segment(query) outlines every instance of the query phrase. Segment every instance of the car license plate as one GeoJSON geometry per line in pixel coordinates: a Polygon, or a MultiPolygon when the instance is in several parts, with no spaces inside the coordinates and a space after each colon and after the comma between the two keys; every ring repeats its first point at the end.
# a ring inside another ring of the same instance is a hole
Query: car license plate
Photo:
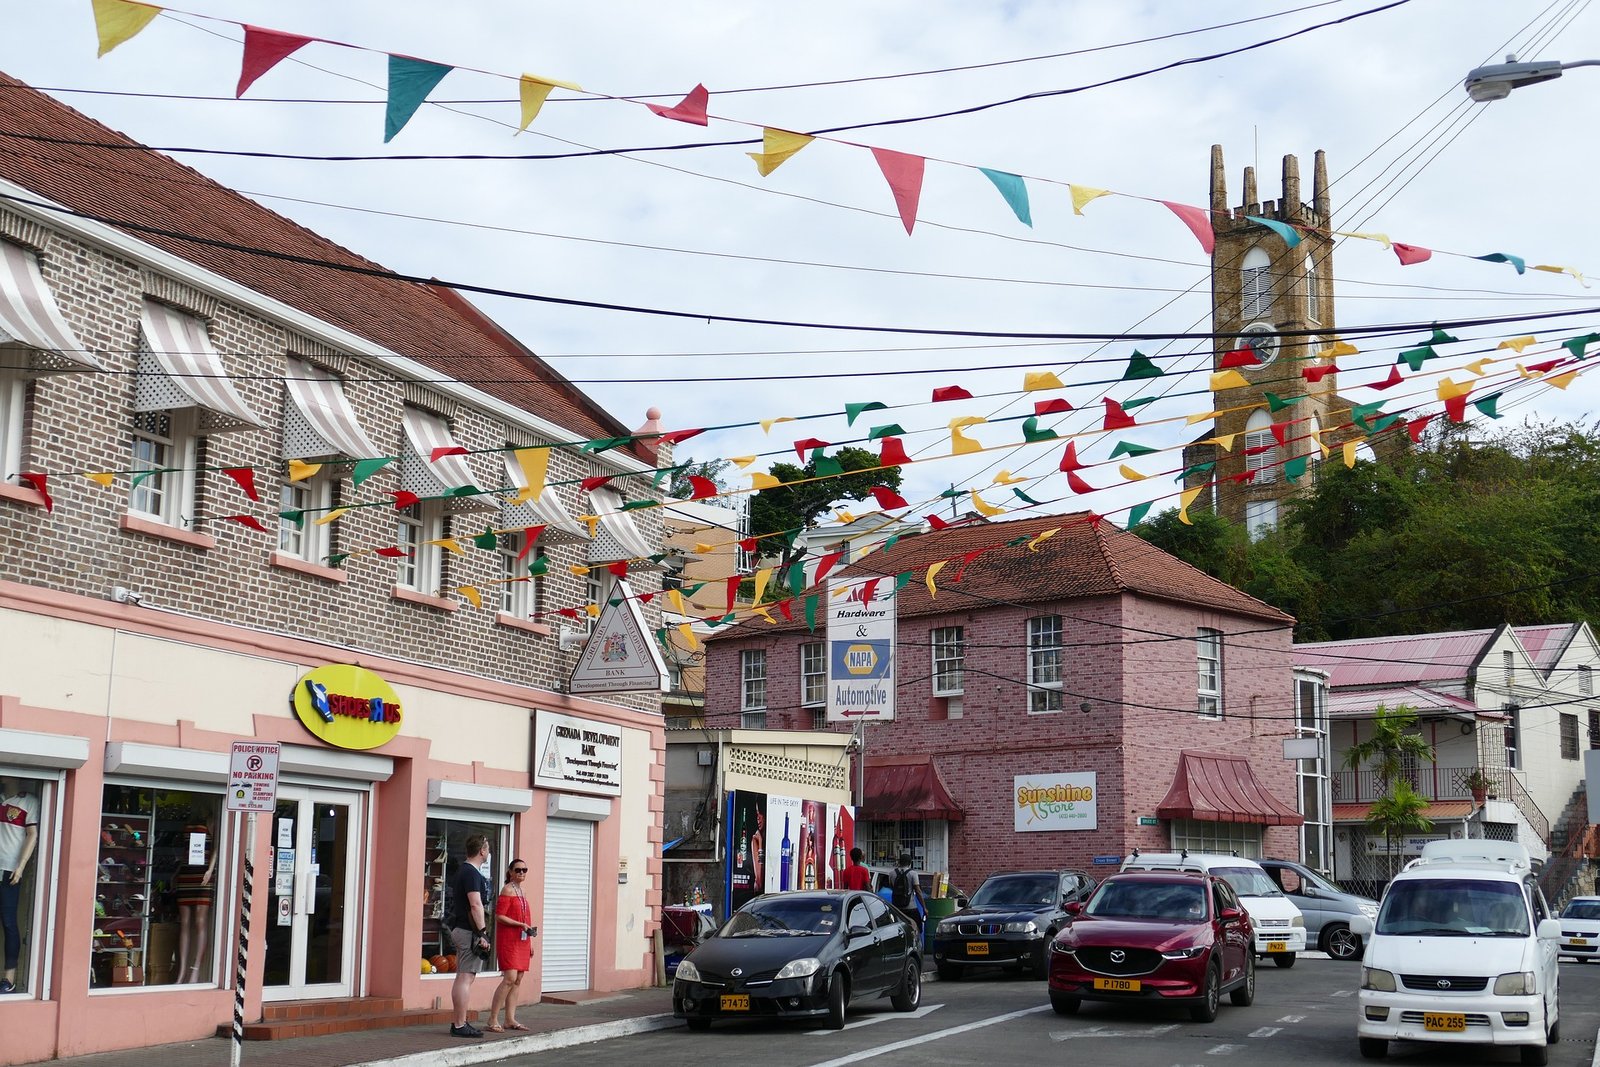
{"type": "Polygon", "coordinates": [[[1094,989],[1104,991],[1137,992],[1141,990],[1141,982],[1136,979],[1112,978],[1094,978],[1094,989]]]}
{"type": "Polygon", "coordinates": [[[1574,937],[1569,939],[1568,944],[1574,946],[1587,946],[1589,943],[1589,939],[1574,937]]]}
{"type": "Polygon", "coordinates": [[[1425,1031],[1434,1032],[1463,1033],[1467,1028],[1466,1015],[1461,1013],[1447,1013],[1425,1012],[1423,1018],[1425,1031]]]}
{"type": "Polygon", "coordinates": [[[1283,941],[1269,941],[1267,945],[1267,953],[1282,953],[1287,952],[1287,942],[1283,941]]]}
{"type": "Polygon", "coordinates": [[[988,955],[990,946],[987,942],[968,942],[966,945],[966,951],[968,956],[984,956],[988,955]]]}
{"type": "Polygon", "coordinates": [[[747,994],[737,995],[720,995],[720,1009],[726,1012],[750,1010],[749,996],[747,994]]]}

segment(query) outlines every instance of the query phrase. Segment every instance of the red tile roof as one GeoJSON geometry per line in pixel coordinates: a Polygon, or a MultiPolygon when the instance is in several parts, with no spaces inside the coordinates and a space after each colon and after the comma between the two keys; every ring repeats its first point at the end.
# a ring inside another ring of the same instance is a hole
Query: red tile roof
{"type": "Polygon", "coordinates": [[[0,175],[68,208],[107,221],[144,242],[418,362],[448,378],[480,382],[481,391],[590,439],[628,436],[630,431],[526,349],[457,295],[427,285],[384,277],[384,268],[271,211],[170,158],[155,152],[0,72],[0,175]],[[357,273],[238,250],[226,244],[265,249],[277,254],[333,263],[374,274],[357,273]]]}

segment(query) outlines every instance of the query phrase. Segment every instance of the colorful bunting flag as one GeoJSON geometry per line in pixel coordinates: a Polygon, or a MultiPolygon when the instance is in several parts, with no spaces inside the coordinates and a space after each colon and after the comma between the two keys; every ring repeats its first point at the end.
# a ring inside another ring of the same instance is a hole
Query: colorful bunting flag
{"type": "Polygon", "coordinates": [[[697,475],[689,475],[688,480],[692,487],[691,499],[698,500],[719,496],[720,488],[713,480],[697,475]]]}
{"type": "Polygon", "coordinates": [[[1188,516],[1188,508],[1207,486],[1201,485],[1184,491],[1180,495],[1179,521],[1186,525],[1194,525],[1188,516]]]}
{"type": "Polygon", "coordinates": [[[845,410],[847,417],[847,425],[852,425],[858,416],[866,411],[875,410],[886,410],[886,403],[874,401],[856,403],[846,403],[845,410]]]}
{"type": "Polygon", "coordinates": [[[244,25],[243,56],[240,75],[236,89],[236,98],[241,97],[255,81],[282,60],[313,39],[255,26],[244,25]]]}
{"type": "Polygon", "coordinates": [[[948,425],[951,437],[951,455],[959,455],[982,451],[982,445],[977,441],[967,436],[962,432],[965,428],[988,422],[985,418],[974,416],[965,416],[950,420],[948,425]]]}
{"type": "Polygon", "coordinates": [[[1027,504],[1036,507],[1043,506],[1041,502],[1031,497],[1019,488],[1013,487],[1012,491],[1015,496],[1027,504]]]}
{"type": "Polygon", "coordinates": [[[1360,350],[1355,346],[1343,341],[1338,341],[1318,354],[1321,358],[1335,359],[1341,356],[1359,354],[1360,350]]]}
{"type": "Polygon", "coordinates": [[[752,489],[758,491],[777,487],[782,484],[779,479],[765,472],[751,472],[749,476],[752,483],[752,489]]]}
{"type": "Polygon", "coordinates": [[[694,125],[708,126],[708,108],[709,94],[703,84],[697,84],[677,105],[669,106],[654,104],[646,104],[647,108],[657,116],[694,125]]]}
{"type": "Polygon", "coordinates": [[[913,229],[922,185],[925,162],[924,157],[873,147],[872,152],[892,192],[905,229],[909,236],[913,229]]]}
{"type": "Polygon", "coordinates": [[[1119,467],[1119,473],[1128,481],[1136,481],[1143,480],[1148,476],[1141,473],[1127,464],[1121,464],[1119,467]]]}
{"type": "Polygon", "coordinates": [[[53,512],[53,499],[48,490],[48,474],[41,472],[19,472],[17,477],[33,488],[42,499],[42,503],[47,513],[53,512]]]}
{"type": "Polygon", "coordinates": [[[1407,420],[1406,425],[1407,433],[1412,443],[1419,444],[1426,427],[1435,417],[1435,413],[1430,413],[1413,419],[1407,420]]]}
{"type": "Polygon", "coordinates": [[[1283,222],[1258,216],[1246,215],[1247,220],[1270,229],[1282,238],[1288,248],[1293,248],[1301,241],[1301,237],[1296,228],[1283,222]]]}
{"type": "Polygon", "coordinates": [[[537,117],[552,89],[556,87],[564,88],[577,92],[582,92],[581,87],[571,82],[555,80],[524,73],[519,79],[520,119],[518,133],[525,131],[537,117]]]}
{"type": "Polygon", "coordinates": [[[1419,372],[1423,363],[1430,359],[1437,358],[1437,354],[1430,345],[1425,344],[1416,348],[1402,351],[1397,358],[1397,364],[1404,361],[1414,373],[1419,372]]]}
{"type": "Polygon", "coordinates": [[[1126,414],[1121,404],[1107,396],[1103,401],[1105,412],[1102,430],[1109,431],[1128,428],[1137,425],[1134,419],[1126,414]]]}
{"type": "Polygon", "coordinates": [[[1032,227],[1029,199],[1024,180],[1016,174],[980,167],[979,169],[997,188],[1020,222],[1027,226],[1032,227]]]}
{"type": "Polygon", "coordinates": [[[1170,209],[1186,226],[1199,242],[1203,250],[1209,255],[1214,251],[1214,234],[1209,212],[1200,208],[1189,205],[1165,201],[1159,201],[1170,209]]]}
{"type": "Polygon", "coordinates": [[[925,573],[925,583],[931,597],[937,598],[936,576],[947,564],[948,560],[941,560],[929,565],[925,573]]]}
{"type": "Polygon", "coordinates": [[[156,6],[119,0],[93,0],[93,9],[99,43],[98,57],[102,57],[143,30],[163,9],[156,6]]]}
{"type": "Polygon", "coordinates": [[[867,438],[870,441],[889,436],[904,436],[905,430],[897,423],[871,427],[867,438]]]}
{"type": "Polygon", "coordinates": [[[307,463],[297,459],[289,459],[287,463],[288,475],[288,481],[293,482],[302,481],[314,476],[322,469],[322,463],[307,463]]]}
{"type": "Polygon", "coordinates": [[[1411,265],[1426,261],[1431,258],[1433,252],[1429,249],[1393,241],[1391,247],[1402,265],[1411,265]]]}
{"type": "Polygon", "coordinates": [[[1042,441],[1056,439],[1059,435],[1053,430],[1047,428],[1041,429],[1038,425],[1038,418],[1034,416],[1024,420],[1022,426],[1025,442],[1030,443],[1036,443],[1042,441]]]}
{"type": "Polygon", "coordinates": [[[393,461],[393,457],[380,457],[369,459],[361,459],[356,464],[351,477],[352,487],[357,488],[373,475],[393,461]]]}
{"type": "Polygon", "coordinates": [[[403,510],[419,503],[421,498],[416,493],[406,490],[398,490],[388,493],[394,499],[394,506],[396,510],[403,510]]]}
{"type": "Polygon", "coordinates": [[[909,507],[908,502],[898,493],[886,486],[873,486],[868,489],[879,508],[886,510],[897,510],[909,507]]]}
{"type": "Polygon", "coordinates": [[[817,438],[807,437],[795,441],[793,446],[798,458],[802,463],[806,461],[808,452],[829,447],[830,443],[817,438]]]}
{"type": "Polygon", "coordinates": [[[1084,469],[1084,465],[1079,459],[1076,453],[1075,440],[1069,440],[1064,450],[1058,468],[1062,473],[1084,469]]]}
{"type": "Polygon", "coordinates": [[[1400,372],[1398,364],[1391,367],[1389,376],[1382,382],[1371,384],[1367,387],[1376,390],[1385,390],[1401,384],[1404,380],[1400,372]]]}
{"type": "Polygon", "coordinates": [[[1121,379],[1123,381],[1157,378],[1163,376],[1163,372],[1154,363],[1151,359],[1135,349],[1121,379]]]}
{"type": "Polygon", "coordinates": [[[389,142],[400,132],[419,108],[427,96],[453,68],[449,66],[409,57],[391,54],[388,58],[388,97],[386,110],[384,143],[389,142]]]}
{"type": "Polygon", "coordinates": [[[1308,383],[1316,384],[1329,375],[1336,373],[1338,369],[1335,365],[1330,364],[1325,366],[1307,367],[1302,368],[1301,375],[1308,383]]]}
{"type": "MultiPolygon", "coordinates": [[[[1209,376],[1209,390],[1214,393],[1234,388],[1247,388],[1250,384],[1239,371],[1230,369],[1214,373],[1209,376]]],[[[1206,414],[1205,419],[1211,416],[1206,414]]]]}
{"type": "Polygon", "coordinates": [[[1070,184],[1069,189],[1075,215],[1082,215],[1084,206],[1096,199],[1111,194],[1109,190],[1101,189],[1075,184],[1070,184]]]}
{"type": "Polygon", "coordinates": [[[236,482],[247,497],[253,501],[260,502],[260,497],[255,485],[254,469],[250,467],[223,467],[223,473],[236,482]]]}
{"type": "Polygon", "coordinates": [[[974,507],[982,516],[991,517],[1005,513],[1005,508],[991,505],[984,501],[975,488],[968,491],[974,507]]]}
{"type": "Polygon", "coordinates": [[[1497,404],[1502,394],[1497,392],[1474,402],[1474,407],[1487,417],[1494,419],[1498,419],[1502,417],[1497,410],[1497,404]]]}
{"type": "Polygon", "coordinates": [[[1150,454],[1160,451],[1153,447],[1141,445],[1130,441],[1123,440],[1116,444],[1110,454],[1109,458],[1114,459],[1124,456],[1137,456],[1150,454]]]}
{"type": "Polygon", "coordinates": [[[879,465],[883,467],[898,466],[911,463],[911,458],[906,454],[901,438],[890,436],[883,438],[880,450],[879,465]]]}
{"type": "Polygon", "coordinates": [[[114,481],[116,475],[112,472],[84,472],[84,476],[88,479],[105,488],[110,488],[114,481]]]}
{"type": "Polygon", "coordinates": [[[1130,509],[1127,522],[1127,528],[1131,529],[1142,522],[1152,506],[1153,502],[1147,501],[1139,504],[1130,509]]]}
{"type": "Polygon", "coordinates": [[[1246,347],[1226,351],[1218,365],[1224,369],[1260,366],[1262,362],[1253,347],[1246,347]]]}
{"type": "Polygon", "coordinates": [[[1309,456],[1301,455],[1286,460],[1283,464],[1283,469],[1286,480],[1291,484],[1297,484],[1299,479],[1305,475],[1309,464],[1309,456]]]}
{"type": "Polygon", "coordinates": [[[1023,387],[1023,392],[1049,390],[1066,388],[1054,372],[1043,371],[1041,372],[1025,372],[1023,387]]]}
{"type": "Polygon", "coordinates": [[[331,511],[314,520],[312,524],[321,526],[330,524],[344,515],[350,509],[343,507],[332,509],[331,511]]]}
{"type": "Polygon", "coordinates": [[[931,402],[935,403],[969,399],[973,399],[973,395],[964,387],[957,385],[942,387],[935,387],[932,392],[931,402]]]}
{"type": "Polygon", "coordinates": [[[1052,398],[1054,399],[1036,401],[1034,405],[1034,415],[1038,417],[1049,414],[1070,412],[1074,409],[1071,404],[1063,398],[1052,398]]]}
{"type": "Polygon", "coordinates": [[[813,141],[814,136],[768,127],[763,131],[763,151],[759,153],[745,153],[756,163],[759,174],[763,177],[770,175],[775,169],[813,141]]]}

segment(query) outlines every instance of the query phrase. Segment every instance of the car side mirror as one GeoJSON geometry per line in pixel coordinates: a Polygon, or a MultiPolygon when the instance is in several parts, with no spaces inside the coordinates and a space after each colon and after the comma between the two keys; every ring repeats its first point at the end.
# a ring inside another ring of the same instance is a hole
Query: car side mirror
{"type": "Polygon", "coordinates": [[[958,909],[965,909],[969,904],[969,898],[962,896],[956,896],[955,902],[958,909]]]}
{"type": "Polygon", "coordinates": [[[1232,922],[1237,921],[1244,916],[1244,912],[1238,908],[1228,907],[1222,909],[1219,913],[1219,919],[1224,922],[1232,922]]]}
{"type": "Polygon", "coordinates": [[[851,939],[870,936],[871,932],[869,927],[861,925],[853,925],[849,927],[848,933],[851,939]]]}
{"type": "Polygon", "coordinates": [[[1297,892],[1297,895],[1309,898],[1315,898],[1319,896],[1318,890],[1313,886],[1307,884],[1300,887],[1297,892]]]}
{"type": "Polygon", "coordinates": [[[1348,926],[1350,933],[1364,940],[1372,935],[1374,931],[1373,920],[1363,913],[1358,913],[1350,916],[1348,926]]]}
{"type": "Polygon", "coordinates": [[[1537,937],[1542,940],[1559,940],[1562,936],[1562,924],[1559,918],[1547,918],[1540,921],[1537,928],[1537,937]]]}
{"type": "Polygon", "coordinates": [[[1083,906],[1081,902],[1077,901],[1068,901],[1065,905],[1065,909],[1068,914],[1077,915],[1081,913],[1083,906]]]}

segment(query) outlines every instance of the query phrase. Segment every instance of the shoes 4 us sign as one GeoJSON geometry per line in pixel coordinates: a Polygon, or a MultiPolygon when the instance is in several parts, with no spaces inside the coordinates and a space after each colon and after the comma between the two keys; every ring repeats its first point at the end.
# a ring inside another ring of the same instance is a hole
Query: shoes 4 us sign
{"type": "Polygon", "coordinates": [[[893,580],[869,579],[837,579],[829,584],[828,611],[828,721],[886,721],[894,719],[894,647],[896,616],[893,580]]]}

